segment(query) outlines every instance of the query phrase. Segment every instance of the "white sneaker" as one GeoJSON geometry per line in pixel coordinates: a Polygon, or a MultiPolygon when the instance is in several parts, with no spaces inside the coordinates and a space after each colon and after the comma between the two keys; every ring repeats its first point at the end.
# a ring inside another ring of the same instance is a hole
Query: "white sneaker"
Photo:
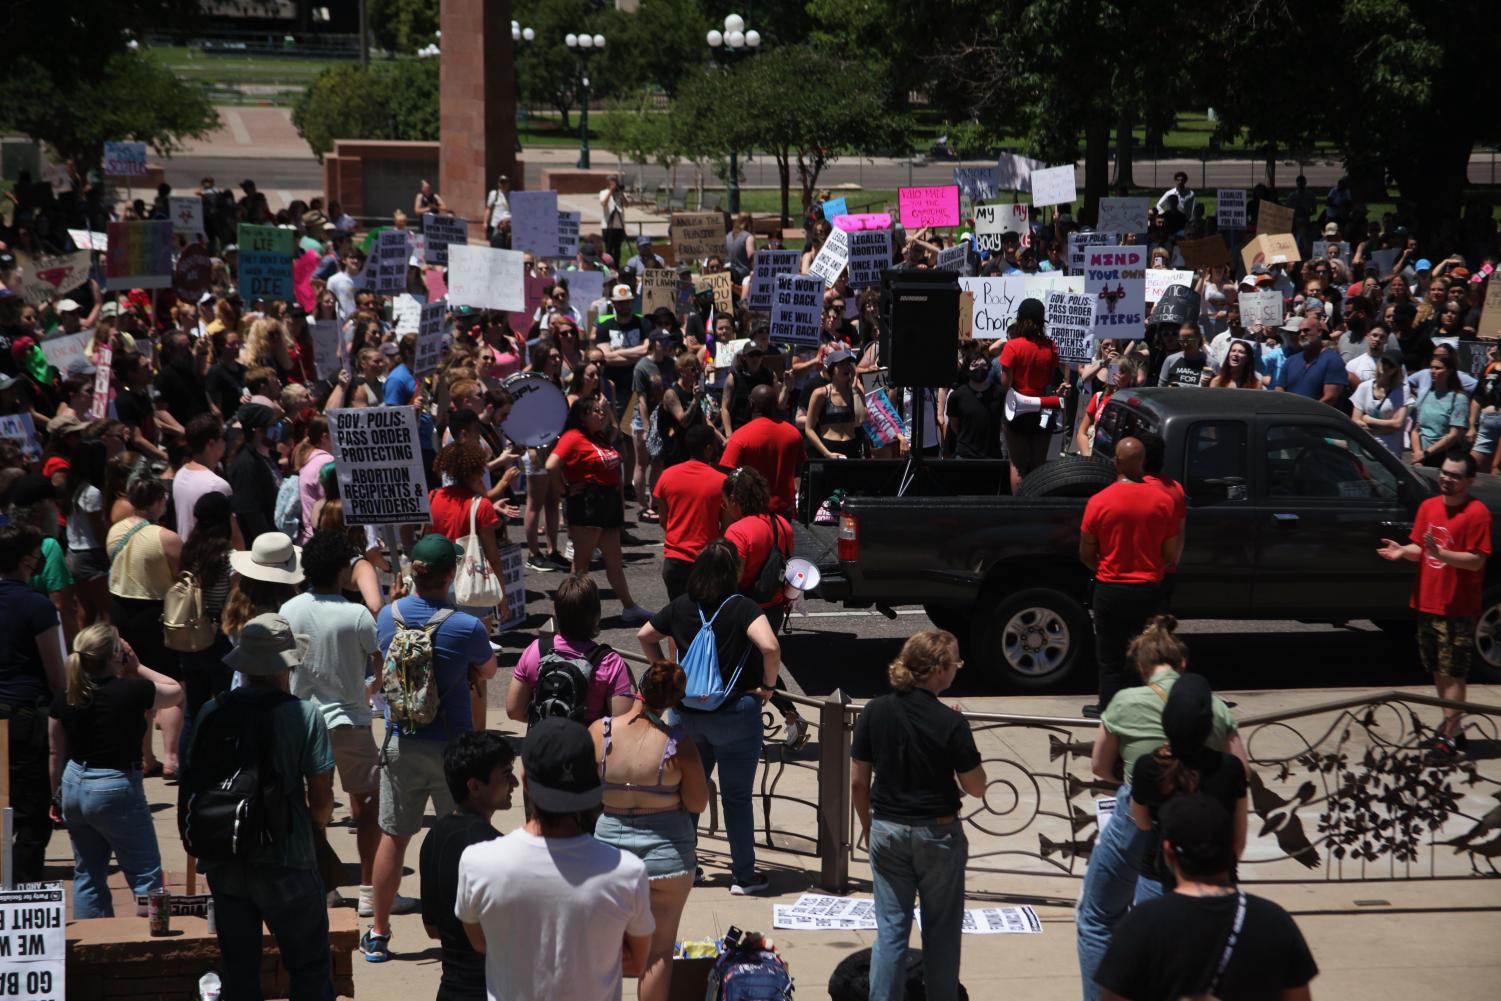
{"type": "Polygon", "coordinates": [[[574,557],[574,544],[570,541],[565,544],[563,555],[565,559],[571,562],[574,557]]]}
{"type": "MultiPolygon", "coordinates": [[[[404,896],[398,893],[393,902],[390,913],[394,915],[401,915],[414,913],[420,910],[420,900],[404,896]]],[[[373,887],[360,887],[357,913],[359,917],[373,917],[373,887]]]]}

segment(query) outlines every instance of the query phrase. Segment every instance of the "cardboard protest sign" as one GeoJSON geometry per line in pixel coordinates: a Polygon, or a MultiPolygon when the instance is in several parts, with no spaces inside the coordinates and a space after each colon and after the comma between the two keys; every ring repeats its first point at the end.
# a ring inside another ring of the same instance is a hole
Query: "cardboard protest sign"
{"type": "Polygon", "coordinates": [[[849,252],[849,234],[837,226],[831,232],[809,267],[809,274],[818,277],[826,287],[832,286],[836,281],[848,262],[849,252]]]}
{"type": "Polygon", "coordinates": [[[505,615],[496,627],[502,631],[518,629],[525,623],[527,616],[524,558],[525,552],[521,545],[506,545],[499,548],[502,587],[505,600],[505,615]]]}
{"type": "Polygon", "coordinates": [[[1086,253],[1085,290],[1097,300],[1094,318],[1094,334],[1095,338],[1138,339],[1144,337],[1145,327],[1144,284],[1145,280],[1146,248],[1136,245],[1090,248],[1086,253]]]}
{"type": "Polygon", "coordinates": [[[892,236],[890,230],[863,230],[849,234],[849,258],[847,263],[850,287],[857,289],[880,285],[882,272],[892,266],[892,236]]]}
{"type": "Polygon", "coordinates": [[[1144,290],[1146,302],[1150,304],[1158,301],[1167,287],[1174,285],[1192,286],[1194,279],[1194,272],[1189,270],[1161,269],[1149,268],[1146,273],[1144,290]]]}
{"type": "Polygon", "coordinates": [[[119,141],[104,143],[104,173],[106,177],[123,178],[146,177],[148,173],[146,159],[146,144],[142,142],[119,141]]]}
{"type": "Polygon", "coordinates": [[[1002,154],[998,159],[997,167],[998,181],[998,189],[1025,192],[1031,190],[1031,173],[1046,166],[1043,162],[1014,154],[1002,154]]]}
{"type": "Polygon", "coordinates": [[[1106,232],[1070,232],[1067,238],[1067,266],[1071,274],[1082,274],[1085,266],[1085,256],[1087,248],[1097,246],[1113,246],[1121,244],[1123,234],[1106,232]]]}
{"type": "Polygon", "coordinates": [[[772,250],[758,249],[753,260],[754,272],[747,305],[752,311],[769,311],[772,307],[776,276],[785,273],[796,273],[800,270],[801,253],[796,250],[772,250]]]}
{"type": "Polygon", "coordinates": [[[841,197],[827,200],[822,204],[822,213],[825,220],[832,220],[840,216],[848,214],[847,202],[845,197],[841,197]]]}
{"type": "Polygon", "coordinates": [[[969,263],[969,247],[967,243],[962,242],[957,245],[940,250],[937,256],[936,270],[956,272],[961,275],[966,275],[970,272],[969,263]]]}
{"type": "Polygon", "coordinates": [[[511,212],[511,250],[531,252],[540,258],[556,257],[559,241],[557,192],[549,190],[512,192],[509,197],[511,212]]]}
{"type": "Polygon", "coordinates": [[[899,411],[884,388],[877,388],[866,394],[866,415],[862,429],[871,442],[873,448],[879,449],[895,443],[899,437],[906,435],[905,423],[899,411]]]}
{"type": "Polygon", "coordinates": [[[328,410],[331,435],[345,523],[351,525],[408,524],[426,522],[430,517],[426,476],[418,435],[416,411],[410,406],[385,406],[328,410]]]}
{"type": "Polygon", "coordinates": [[[1293,209],[1265,199],[1259,199],[1256,229],[1258,233],[1269,234],[1290,233],[1293,226],[1293,209]]]}
{"type": "Polygon", "coordinates": [[[73,334],[49,337],[42,340],[39,345],[48,363],[61,374],[65,375],[73,362],[77,359],[86,358],[87,347],[93,333],[91,329],[73,334]]]}
{"type": "MultiPolygon", "coordinates": [[[[529,333],[534,316],[543,316],[539,311],[545,305],[547,288],[553,285],[554,281],[550,276],[535,276],[527,275],[524,280],[524,309],[517,311],[512,311],[507,314],[507,326],[516,335],[524,337],[529,333]]],[[[580,307],[581,312],[587,307],[580,307]]]]}
{"type": "Polygon", "coordinates": [[[87,230],[69,229],[68,232],[76,247],[81,250],[91,250],[95,252],[104,253],[108,251],[108,241],[106,233],[94,232],[87,230]]]}
{"type": "Polygon", "coordinates": [[[969,321],[972,340],[990,340],[1006,337],[1021,304],[1026,298],[1035,298],[1043,302],[1048,291],[1061,290],[1080,292],[1084,290],[1082,278],[1052,272],[1037,274],[982,278],[959,278],[961,293],[972,293],[969,321]]]}
{"type": "Polygon", "coordinates": [[[109,249],[106,256],[106,276],[110,281],[112,290],[136,287],[146,289],[171,287],[173,274],[172,257],[173,236],[171,221],[108,222],[109,249]]]}
{"type": "MultiPolygon", "coordinates": [[[[239,250],[238,273],[240,289],[246,300],[263,299],[291,300],[293,296],[292,260],[296,238],[293,230],[270,226],[258,226],[241,223],[237,232],[239,250]]],[[[405,277],[404,242],[401,247],[403,255],[401,277],[405,277]]]]}
{"type": "Polygon", "coordinates": [[[1039,207],[1058,204],[1071,205],[1077,198],[1075,179],[1075,168],[1072,163],[1049,168],[1033,170],[1030,176],[1031,182],[1032,204],[1039,207]]]}
{"type": "Polygon", "coordinates": [[[413,372],[419,376],[438,370],[448,339],[447,302],[440,300],[422,304],[419,321],[418,332],[414,353],[413,372]]]}
{"type": "Polygon", "coordinates": [[[712,288],[714,293],[714,308],[717,313],[733,313],[733,277],[727,272],[721,272],[701,275],[701,281],[712,288]]]}
{"type": "Polygon", "coordinates": [[[196,302],[209,288],[212,272],[212,258],[207,249],[202,243],[195,242],[185,247],[179,255],[174,272],[173,287],[178,296],[188,302],[196,302]]]}
{"type": "Polygon", "coordinates": [[[1285,264],[1300,261],[1301,257],[1294,238],[1289,234],[1260,234],[1243,247],[1241,253],[1242,261],[1245,271],[1250,274],[1257,265],[1285,264]]]}
{"type": "Polygon", "coordinates": [[[19,442],[24,456],[29,462],[41,458],[42,451],[37,442],[34,420],[30,412],[20,414],[0,416],[0,436],[19,442]]]}
{"type": "Polygon", "coordinates": [[[1339,241],[1315,240],[1312,244],[1312,252],[1315,259],[1325,258],[1331,256],[1338,259],[1350,261],[1351,249],[1349,242],[1339,241]],[[1329,253],[1331,247],[1334,251],[1333,255],[1329,253]]]}
{"type": "Polygon", "coordinates": [[[848,232],[870,229],[890,229],[893,224],[892,216],[888,213],[851,213],[835,218],[832,222],[835,229],[848,232]]]}
{"type": "Polygon", "coordinates": [[[1231,258],[1229,248],[1221,234],[1216,234],[1197,240],[1183,240],[1178,242],[1177,247],[1186,267],[1194,270],[1219,265],[1231,265],[1231,258]]]}
{"type": "Polygon", "coordinates": [[[1482,340],[1501,340],[1501,280],[1494,275],[1488,281],[1481,316],[1477,330],[1477,337],[1482,340]]]}
{"type": "Polygon", "coordinates": [[[782,274],[777,276],[770,330],[770,339],[782,343],[816,347],[818,343],[822,302],[823,284],[815,275],[782,274]]]}
{"type": "Polygon", "coordinates": [[[449,246],[449,292],[448,301],[450,306],[468,305],[476,308],[521,311],[525,308],[524,255],[522,251],[453,244],[449,246]]]}
{"type": "Polygon", "coordinates": [[[89,417],[93,420],[99,420],[108,416],[110,397],[112,369],[112,349],[105,347],[98,348],[95,364],[96,368],[94,387],[89,417]]]}
{"type": "Polygon", "coordinates": [[[1179,325],[1198,322],[1201,308],[1200,294],[1185,285],[1170,285],[1162,293],[1151,313],[1149,324],[1168,323],[1179,325]]]}
{"type": "Polygon", "coordinates": [[[178,196],[169,196],[169,211],[174,233],[185,236],[190,239],[198,239],[206,233],[204,222],[202,197],[198,195],[178,196]]]}
{"type": "Polygon", "coordinates": [[[581,213],[576,211],[559,211],[557,220],[558,240],[554,256],[558,258],[573,258],[578,252],[578,247],[581,224],[581,213]]]}
{"type": "Polygon", "coordinates": [[[90,276],[91,253],[83,250],[61,255],[36,257],[29,260],[20,255],[22,268],[22,295],[27,303],[39,307],[85,284],[90,276]]]}
{"type": "Polygon", "coordinates": [[[1139,234],[1147,232],[1147,221],[1149,200],[1145,197],[1101,197],[1096,228],[1102,231],[1139,234]]]}
{"type": "Polygon", "coordinates": [[[1095,344],[1093,333],[1095,307],[1097,300],[1089,294],[1055,290],[1046,294],[1045,305],[1047,334],[1057,345],[1060,360],[1066,362],[1089,362],[1093,357],[1095,344]]]}
{"type": "Polygon", "coordinates": [[[645,269],[642,278],[642,312],[649,315],[659,308],[666,308],[676,313],[678,284],[676,272],[670,269],[645,269]]]}
{"type": "Polygon", "coordinates": [[[1275,290],[1241,291],[1238,298],[1242,326],[1248,328],[1258,324],[1268,327],[1280,326],[1284,320],[1282,294],[1275,290]]]}
{"type": "Polygon", "coordinates": [[[314,351],[315,372],[319,379],[333,379],[342,365],[341,351],[342,341],[338,320],[314,320],[308,325],[314,351]]]}
{"type": "Polygon", "coordinates": [[[1244,189],[1218,189],[1216,193],[1216,218],[1218,228],[1222,230],[1245,230],[1248,226],[1248,192],[1244,189]]]}
{"type": "Polygon", "coordinates": [[[675,259],[680,262],[702,259],[712,255],[722,255],[725,251],[725,216],[718,212],[700,213],[672,213],[670,222],[671,242],[675,259]]]}
{"type": "Polygon", "coordinates": [[[425,263],[442,266],[446,265],[449,244],[467,244],[468,221],[452,215],[429,213],[423,215],[423,234],[425,238],[423,257],[425,263]]]}
{"type": "Polygon", "coordinates": [[[1004,235],[1008,233],[1030,234],[1029,215],[1029,206],[1022,204],[1003,204],[999,205],[980,205],[974,207],[975,232],[975,248],[977,252],[1000,252],[1004,242],[1004,235]]]}
{"type": "Polygon", "coordinates": [[[973,329],[974,293],[969,290],[962,290],[960,295],[959,312],[959,338],[960,342],[973,340],[973,329]]]}
{"type": "Polygon", "coordinates": [[[986,199],[994,198],[1001,189],[1000,180],[1000,171],[998,167],[955,167],[953,171],[953,178],[962,195],[973,203],[986,199]]]}
{"type": "Polygon", "coordinates": [[[898,190],[898,209],[903,227],[910,231],[928,227],[950,227],[959,225],[959,189],[957,185],[905,187],[898,190]]]}

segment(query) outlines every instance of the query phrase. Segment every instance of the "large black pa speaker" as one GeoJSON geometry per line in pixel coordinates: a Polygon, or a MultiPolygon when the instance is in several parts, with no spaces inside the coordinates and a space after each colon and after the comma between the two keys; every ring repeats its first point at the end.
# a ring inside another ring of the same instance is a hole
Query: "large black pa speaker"
{"type": "Polygon", "coordinates": [[[882,314],[880,355],[888,370],[888,383],[895,386],[938,388],[952,385],[956,376],[958,345],[960,290],[956,273],[931,270],[884,271],[882,278],[882,314]]]}

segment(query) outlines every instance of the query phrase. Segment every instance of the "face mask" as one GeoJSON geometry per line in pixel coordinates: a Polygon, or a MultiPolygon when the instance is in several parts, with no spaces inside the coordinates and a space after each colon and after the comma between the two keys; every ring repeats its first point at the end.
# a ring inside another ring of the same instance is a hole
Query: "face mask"
{"type": "Polygon", "coordinates": [[[988,377],[988,370],[983,368],[971,369],[969,372],[969,378],[971,382],[984,382],[988,377]]]}

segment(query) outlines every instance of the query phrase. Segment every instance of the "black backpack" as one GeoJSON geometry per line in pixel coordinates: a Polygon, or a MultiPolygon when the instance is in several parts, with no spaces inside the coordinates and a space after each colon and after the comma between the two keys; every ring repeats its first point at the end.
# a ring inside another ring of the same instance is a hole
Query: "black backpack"
{"type": "Polygon", "coordinates": [[[544,718],[563,717],[587,725],[587,689],[604,657],[613,650],[608,644],[599,643],[587,656],[565,655],[555,649],[553,636],[543,636],[539,641],[539,655],[538,674],[529,709],[529,723],[534,724],[544,718]]]}
{"type": "Polygon", "coordinates": [[[285,840],[290,829],[292,791],[275,765],[271,712],[278,706],[297,697],[285,692],[243,688],[215,696],[216,707],[195,729],[189,762],[180,785],[178,825],[186,852],[204,862],[248,861],[259,857],[265,848],[285,840]]]}
{"type": "MultiPolygon", "coordinates": [[[[870,994],[869,977],[872,949],[866,948],[846,957],[837,965],[828,983],[829,1001],[866,1001],[870,994]]],[[[908,948],[905,954],[902,973],[904,1001],[925,1001],[927,994],[924,978],[922,950],[908,948]]],[[[959,1001],[968,1001],[968,991],[960,983],[958,990],[959,1001]]]]}
{"type": "Polygon", "coordinates": [[[763,605],[771,601],[784,587],[788,552],[791,548],[791,538],[788,539],[787,551],[782,550],[779,539],[779,518],[775,515],[769,513],[768,517],[772,533],[772,544],[768,555],[751,587],[750,597],[758,603],[763,605]]]}

